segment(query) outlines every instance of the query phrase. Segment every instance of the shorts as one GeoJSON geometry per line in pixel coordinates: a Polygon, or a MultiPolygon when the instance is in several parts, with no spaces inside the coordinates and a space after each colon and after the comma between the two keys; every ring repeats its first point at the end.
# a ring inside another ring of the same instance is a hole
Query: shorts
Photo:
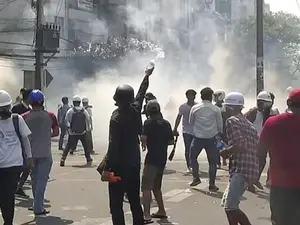
{"type": "Polygon", "coordinates": [[[233,173],[230,178],[229,181],[229,182],[224,192],[222,199],[221,204],[225,209],[226,210],[235,210],[239,209],[240,199],[243,195],[248,185],[244,176],[245,175],[243,175],[239,173],[233,173]]]}
{"type": "Polygon", "coordinates": [[[142,191],[147,190],[161,190],[162,182],[162,180],[164,169],[153,165],[145,165],[143,170],[142,181],[142,191]]]}

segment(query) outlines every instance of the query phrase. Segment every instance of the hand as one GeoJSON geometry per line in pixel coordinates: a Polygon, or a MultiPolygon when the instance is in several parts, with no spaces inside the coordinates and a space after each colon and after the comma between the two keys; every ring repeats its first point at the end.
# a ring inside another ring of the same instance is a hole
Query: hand
{"type": "Polygon", "coordinates": [[[153,73],[154,69],[154,66],[153,68],[147,69],[145,71],[145,76],[149,76],[148,77],[153,73]]]}
{"type": "Polygon", "coordinates": [[[173,132],[174,137],[175,136],[179,136],[179,132],[178,131],[174,129],[173,132]]]}
{"type": "Polygon", "coordinates": [[[103,171],[101,175],[101,180],[104,181],[110,181],[110,171],[103,171]]]}
{"type": "Polygon", "coordinates": [[[34,168],[33,158],[32,160],[32,158],[28,158],[27,161],[27,166],[29,170],[30,168],[30,170],[34,168]]]}

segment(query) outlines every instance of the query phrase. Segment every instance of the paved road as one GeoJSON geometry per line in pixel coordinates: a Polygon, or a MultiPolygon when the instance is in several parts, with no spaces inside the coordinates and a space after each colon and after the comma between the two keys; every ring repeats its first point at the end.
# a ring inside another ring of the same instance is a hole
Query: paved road
{"type": "MultiPolygon", "coordinates": [[[[99,176],[94,167],[90,168],[85,168],[77,167],[85,163],[84,156],[80,153],[69,157],[66,162],[66,167],[60,169],[59,164],[60,153],[54,149],[54,163],[46,195],[47,200],[46,205],[51,212],[48,217],[41,217],[35,218],[27,208],[33,199],[25,200],[17,197],[15,223],[18,225],[63,225],[67,224],[80,225],[111,225],[110,216],[108,207],[107,184],[100,181],[99,176]]],[[[221,191],[216,194],[208,193],[207,173],[202,171],[203,183],[194,189],[189,188],[189,184],[191,177],[184,174],[185,165],[183,160],[176,160],[168,164],[164,178],[163,191],[164,199],[169,219],[164,221],[157,221],[153,224],[172,225],[197,225],[201,224],[206,225],[227,225],[223,211],[220,205],[221,196],[227,182],[227,172],[224,170],[218,170],[217,183],[221,191]]],[[[243,199],[241,205],[255,225],[266,225],[271,223],[269,221],[268,194],[264,192],[256,194],[252,194],[248,192],[243,199]]],[[[123,209],[126,213],[127,224],[131,224],[131,216],[128,205],[126,202],[123,209]]],[[[201,158],[200,169],[207,172],[207,165],[205,158],[201,158]]],[[[99,162],[102,155],[94,156],[95,162],[99,162]]],[[[29,185],[27,191],[31,196],[29,185]]],[[[153,212],[157,209],[153,205],[153,212]]]]}

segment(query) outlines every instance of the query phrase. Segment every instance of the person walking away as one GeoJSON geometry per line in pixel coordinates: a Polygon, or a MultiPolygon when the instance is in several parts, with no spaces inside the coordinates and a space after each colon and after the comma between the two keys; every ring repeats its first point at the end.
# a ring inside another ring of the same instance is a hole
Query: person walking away
{"type": "Polygon", "coordinates": [[[144,97],[149,85],[149,77],[155,68],[145,69],[145,76],[141,84],[136,97],[134,97],[134,91],[132,87],[126,84],[118,86],[113,97],[116,103],[117,109],[113,111],[110,122],[109,131],[109,142],[104,169],[102,176],[102,180],[109,180],[110,173],[113,172],[116,176],[120,176],[121,180],[116,183],[109,183],[109,197],[110,211],[112,215],[112,219],[113,225],[125,225],[123,206],[124,193],[126,192],[128,197],[133,219],[133,225],[141,225],[145,223],[143,216],[143,212],[140,201],[140,171],[141,161],[139,136],[142,132],[142,121],[141,114],[144,97]]]}
{"type": "MultiPolygon", "coordinates": [[[[22,96],[22,101],[13,106],[11,110],[12,112],[13,113],[21,115],[26,112],[30,111],[31,107],[29,103],[29,96],[32,90],[33,89],[26,89],[22,88],[20,91],[20,93],[22,96]]],[[[19,196],[23,197],[28,198],[28,196],[23,189],[23,187],[30,174],[30,169],[26,166],[26,162],[24,165],[24,166],[19,182],[19,184],[16,193],[19,196]]]]}
{"type": "Polygon", "coordinates": [[[168,145],[172,145],[174,143],[174,139],[173,134],[170,123],[162,117],[159,104],[156,100],[152,100],[147,103],[147,112],[149,117],[144,123],[143,130],[141,138],[142,142],[143,151],[145,151],[147,146],[147,154],[145,159],[142,180],[143,203],[144,213],[144,219],[149,222],[153,220],[150,218],[157,218],[162,219],[167,218],[166,213],[164,206],[161,188],[164,169],[166,165],[167,159],[168,149],[168,145]],[[158,206],[158,210],[156,213],[150,214],[150,209],[152,200],[151,191],[153,191],[154,196],[158,206]]]}
{"type": "Polygon", "coordinates": [[[29,210],[33,210],[35,215],[45,215],[49,213],[44,207],[44,197],[45,193],[50,172],[51,172],[52,164],[53,163],[51,149],[51,137],[55,137],[59,135],[59,125],[56,116],[51,112],[45,111],[43,107],[45,98],[43,93],[39,90],[33,90],[29,96],[30,103],[32,107],[32,110],[22,115],[25,121],[32,133],[30,137],[30,141],[32,149],[32,154],[34,165],[35,165],[31,173],[31,181],[33,197],[33,207],[30,207],[29,210]]]}
{"type": "Polygon", "coordinates": [[[91,154],[95,154],[93,142],[93,138],[92,134],[93,128],[93,121],[92,119],[93,115],[92,111],[92,107],[93,106],[89,105],[89,99],[87,97],[83,97],[82,100],[83,107],[85,108],[88,113],[90,117],[89,116],[91,127],[92,128],[88,131],[87,132],[87,136],[89,144],[90,144],[91,154]]]}
{"type": "Polygon", "coordinates": [[[178,128],[182,118],[182,133],[184,142],[185,150],[185,156],[187,169],[186,172],[188,174],[192,173],[192,168],[190,156],[190,149],[191,143],[193,139],[193,127],[189,122],[189,117],[191,109],[195,104],[198,104],[195,102],[196,94],[197,94],[195,90],[191,89],[188,89],[185,94],[187,99],[187,102],[183,104],[179,107],[179,111],[176,119],[173,131],[174,136],[178,136],[179,135],[178,128]]]}
{"type": "MultiPolygon", "coordinates": [[[[276,112],[273,111],[272,108],[274,100],[273,101],[270,93],[266,91],[263,91],[258,94],[257,99],[257,107],[255,107],[249,110],[245,115],[248,120],[253,123],[259,134],[260,134],[261,131],[264,124],[269,117],[272,116],[276,115],[276,112]]],[[[263,186],[260,182],[259,180],[253,185],[248,187],[248,191],[255,193],[256,191],[254,185],[258,188],[262,190],[263,190],[263,186]]],[[[265,156],[265,162],[261,161],[260,164],[260,175],[261,175],[263,171],[266,164],[267,153],[265,156]]]]}
{"type": "MultiPolygon", "coordinates": [[[[227,141],[225,127],[225,123],[227,118],[226,115],[223,105],[224,100],[225,96],[226,95],[224,91],[220,90],[216,90],[214,93],[214,97],[215,105],[220,108],[222,114],[223,124],[223,134],[221,138],[221,142],[222,140],[226,145],[227,141]]],[[[219,155],[218,165],[217,163],[218,169],[222,168],[221,167],[221,158],[219,155]]],[[[227,166],[227,164],[226,159],[222,158],[223,163],[222,164],[223,166],[227,166]]]]}
{"type": "Polygon", "coordinates": [[[156,97],[152,94],[154,93],[148,92],[145,94],[145,104],[143,109],[142,114],[146,116],[147,119],[149,116],[147,113],[146,107],[148,102],[151,100],[156,100],[156,97]]]}
{"type": "Polygon", "coordinates": [[[300,171],[299,156],[300,158],[299,145],[300,123],[300,88],[296,88],[291,91],[287,101],[287,105],[290,110],[290,113],[283,113],[277,116],[269,118],[264,125],[259,140],[259,155],[260,160],[264,160],[265,153],[269,151],[270,161],[269,177],[270,191],[270,199],[271,219],[273,225],[298,225],[300,220],[300,179],[299,175],[300,171]]]}
{"type": "Polygon", "coordinates": [[[15,210],[15,194],[23,167],[24,161],[27,161],[27,168],[31,169],[33,166],[30,143],[28,137],[32,133],[29,129],[21,116],[17,114],[12,114],[11,107],[12,100],[10,95],[5,90],[0,90],[0,207],[4,224],[5,225],[13,225],[14,214],[15,210]]]}
{"type": "Polygon", "coordinates": [[[244,212],[239,207],[240,199],[248,186],[257,181],[259,174],[259,164],[257,147],[258,139],[258,132],[251,122],[244,117],[241,112],[244,106],[244,98],[242,94],[237,92],[232,92],[227,94],[224,103],[226,111],[229,117],[226,121],[226,132],[228,140],[228,146],[220,152],[221,156],[226,158],[229,157],[229,182],[225,191],[224,192],[221,205],[225,208],[225,212],[229,223],[229,225],[252,225],[244,212]]]}
{"type": "Polygon", "coordinates": [[[63,103],[58,109],[57,118],[59,125],[60,129],[59,146],[59,150],[64,150],[63,146],[64,140],[65,134],[66,136],[67,128],[65,123],[65,119],[67,111],[70,109],[68,97],[63,97],[62,99],[62,103],[63,103]]]}
{"type": "Polygon", "coordinates": [[[209,164],[209,190],[216,193],[219,189],[215,184],[216,174],[217,172],[218,150],[216,146],[216,137],[223,133],[223,123],[222,119],[221,110],[216,106],[212,104],[213,92],[211,88],[207,87],[201,90],[201,96],[202,102],[193,106],[190,113],[189,121],[192,125],[194,130],[194,136],[191,145],[190,149],[191,153],[191,162],[192,166],[193,180],[190,186],[195,186],[201,183],[199,175],[199,165],[197,159],[203,148],[205,149],[207,156],[209,164]]]}
{"type": "Polygon", "coordinates": [[[90,116],[88,112],[82,107],[80,106],[81,102],[81,100],[80,96],[76,95],[73,98],[73,107],[68,110],[66,116],[65,122],[69,133],[68,140],[67,144],[64,151],[60,162],[60,166],[63,167],[65,166],[65,161],[69,152],[71,149],[75,149],[76,143],[77,145],[78,140],[80,140],[83,146],[87,162],[86,166],[91,166],[93,161],[90,155],[91,151],[88,138],[87,133],[91,129],[90,116]]]}

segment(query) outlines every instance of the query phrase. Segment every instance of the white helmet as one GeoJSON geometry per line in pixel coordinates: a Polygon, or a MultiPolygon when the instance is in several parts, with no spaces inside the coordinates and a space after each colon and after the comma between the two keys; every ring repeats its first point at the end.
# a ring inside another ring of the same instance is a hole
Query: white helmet
{"type": "Polygon", "coordinates": [[[12,100],[11,97],[8,92],[4,91],[5,90],[0,90],[0,107],[9,106],[12,104],[12,100]]]}
{"type": "Polygon", "coordinates": [[[240,106],[244,106],[244,97],[241,93],[237,92],[231,92],[227,94],[224,100],[224,105],[240,106]]]}
{"type": "Polygon", "coordinates": [[[215,102],[216,100],[220,101],[223,101],[224,100],[226,95],[224,91],[220,90],[216,90],[214,93],[215,102]]]}
{"type": "Polygon", "coordinates": [[[260,100],[268,102],[272,102],[272,99],[270,93],[266,91],[261,91],[257,96],[257,100],[260,100]]]}
{"type": "Polygon", "coordinates": [[[286,90],[287,93],[290,93],[293,89],[290,85],[286,90]]]}
{"type": "Polygon", "coordinates": [[[82,103],[88,103],[89,101],[90,100],[86,97],[83,97],[82,99],[82,103]]]}
{"type": "Polygon", "coordinates": [[[81,102],[81,97],[77,95],[73,96],[73,102],[81,102]]]}

